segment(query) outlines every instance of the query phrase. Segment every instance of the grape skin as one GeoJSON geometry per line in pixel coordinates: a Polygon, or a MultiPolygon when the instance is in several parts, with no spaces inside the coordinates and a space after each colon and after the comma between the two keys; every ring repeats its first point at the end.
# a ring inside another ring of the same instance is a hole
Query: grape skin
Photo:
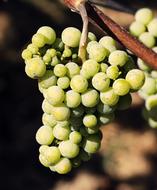
{"type": "Polygon", "coordinates": [[[87,107],[92,107],[96,106],[99,100],[99,95],[97,91],[93,89],[88,89],[84,94],[83,92],[81,96],[82,104],[87,107]]]}
{"type": "Polygon", "coordinates": [[[60,174],[65,174],[70,172],[72,168],[72,165],[69,159],[67,158],[61,158],[59,162],[56,164],[54,166],[55,171],[59,173],[60,174]]]}
{"type": "Polygon", "coordinates": [[[82,93],[86,91],[88,86],[88,82],[83,76],[79,75],[75,75],[71,80],[70,85],[73,91],[74,90],[75,92],[82,93]]]}
{"type": "Polygon", "coordinates": [[[66,105],[71,108],[75,108],[79,106],[81,102],[81,98],[80,94],[72,90],[70,90],[66,92],[66,96],[65,101],[66,101],[66,105]]]}
{"type": "Polygon", "coordinates": [[[53,134],[56,139],[61,140],[67,140],[69,137],[70,132],[70,128],[68,122],[60,122],[58,123],[57,124],[53,129],[53,134]]]}

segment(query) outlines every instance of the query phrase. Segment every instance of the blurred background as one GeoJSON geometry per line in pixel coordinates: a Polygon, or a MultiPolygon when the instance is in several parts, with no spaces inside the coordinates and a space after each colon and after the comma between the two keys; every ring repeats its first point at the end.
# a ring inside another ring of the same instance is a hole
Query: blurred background
{"type": "MultiPolygon", "coordinates": [[[[134,97],[134,105],[127,111],[122,111],[117,114],[115,122],[108,125],[102,128],[103,134],[102,147],[98,154],[93,157],[91,161],[84,163],[78,168],[73,170],[70,174],[63,176],[53,173],[39,164],[38,157],[38,146],[35,140],[35,134],[41,123],[42,109],[41,111],[42,96],[38,90],[36,81],[30,79],[25,75],[23,62],[20,55],[22,51],[38,28],[43,25],[48,25],[54,28],[59,36],[64,28],[70,26],[75,26],[81,29],[82,22],[80,16],[66,8],[61,0],[0,0],[0,97],[0,104],[1,108],[0,117],[0,171],[1,175],[0,184],[0,190],[81,190],[157,190],[157,134],[155,129],[152,129],[146,124],[141,115],[141,110],[144,102],[137,96],[134,97]]],[[[157,0],[138,0],[136,1],[124,0],[115,1],[132,12],[140,7],[150,7],[157,10],[157,0]]],[[[103,11],[117,22],[126,27],[133,21],[133,15],[100,7],[103,11]]],[[[96,28],[90,25],[90,31],[94,32],[99,38],[102,34],[96,28]]],[[[108,2],[104,0],[100,0],[99,3],[108,2]]]]}

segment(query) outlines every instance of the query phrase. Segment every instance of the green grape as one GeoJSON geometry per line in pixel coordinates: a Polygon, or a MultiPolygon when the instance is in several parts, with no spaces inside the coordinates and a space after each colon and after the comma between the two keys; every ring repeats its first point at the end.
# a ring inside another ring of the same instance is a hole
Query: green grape
{"type": "Polygon", "coordinates": [[[27,47],[28,50],[33,54],[37,54],[39,50],[37,46],[33,44],[29,44],[27,47]]]}
{"type": "Polygon", "coordinates": [[[46,54],[50,55],[51,58],[55,57],[57,55],[57,51],[55,49],[51,48],[52,49],[48,49],[46,52],[46,54]]]}
{"type": "Polygon", "coordinates": [[[81,160],[85,162],[90,160],[91,158],[91,154],[90,154],[86,152],[82,149],[81,148],[79,155],[81,159],[81,160]]]}
{"type": "Polygon", "coordinates": [[[54,68],[54,74],[58,77],[64,77],[65,76],[67,72],[67,68],[62,64],[57,64],[54,68]]]}
{"type": "Polygon", "coordinates": [[[150,71],[150,68],[142,59],[138,58],[137,60],[138,66],[141,70],[146,71],[150,71]]]}
{"type": "Polygon", "coordinates": [[[55,167],[55,165],[51,165],[53,166],[49,166],[49,169],[54,172],[56,172],[55,167]]]}
{"type": "Polygon", "coordinates": [[[63,51],[63,52],[62,56],[66,58],[71,57],[72,56],[72,52],[71,49],[67,48],[63,51]]]}
{"type": "Polygon", "coordinates": [[[119,75],[119,70],[117,66],[109,66],[106,71],[107,77],[113,80],[117,79],[119,75]]]}
{"type": "Polygon", "coordinates": [[[118,95],[121,96],[123,96],[129,93],[130,87],[130,85],[128,81],[124,79],[120,78],[116,80],[115,80],[112,87],[113,87],[114,92],[118,95]]]}
{"type": "Polygon", "coordinates": [[[45,113],[50,114],[52,114],[53,110],[53,107],[45,98],[42,104],[42,109],[45,113]]]}
{"type": "Polygon", "coordinates": [[[71,113],[72,117],[81,117],[84,113],[84,107],[81,105],[78,106],[78,107],[71,109],[71,113]]]}
{"type": "Polygon", "coordinates": [[[55,86],[57,82],[57,78],[54,74],[52,70],[47,70],[44,76],[39,79],[39,82],[42,88],[46,89],[52,86],[55,86]]]}
{"type": "Polygon", "coordinates": [[[81,98],[80,94],[72,90],[70,90],[66,92],[66,96],[65,101],[66,101],[66,105],[71,108],[75,108],[79,106],[81,102],[81,98]]]}
{"type": "Polygon", "coordinates": [[[53,115],[52,114],[50,115],[46,113],[44,113],[42,117],[42,121],[45,126],[54,127],[57,123],[53,115]]]}
{"type": "Polygon", "coordinates": [[[94,33],[90,32],[88,32],[88,41],[97,41],[97,38],[94,33]]]}
{"type": "Polygon", "coordinates": [[[157,82],[156,78],[157,80],[157,71],[156,70],[152,70],[151,73],[151,77],[155,79],[156,80],[156,84],[157,82]]]}
{"type": "Polygon", "coordinates": [[[46,53],[43,57],[43,60],[46,65],[48,65],[52,60],[50,55],[46,53]]]}
{"type": "Polygon", "coordinates": [[[109,56],[109,60],[108,58],[110,64],[116,66],[120,66],[121,67],[125,65],[128,60],[128,56],[126,52],[121,50],[115,50],[117,51],[113,51],[109,56]]]}
{"type": "Polygon", "coordinates": [[[108,50],[104,48],[101,44],[97,43],[95,43],[90,47],[90,51],[87,50],[89,55],[89,58],[94,60],[98,62],[102,62],[107,56],[108,54],[108,50]]]}
{"type": "Polygon", "coordinates": [[[69,78],[65,76],[65,77],[58,78],[57,83],[58,86],[63,89],[66,89],[70,86],[70,82],[69,78]]]}
{"type": "Polygon", "coordinates": [[[84,107],[85,112],[88,114],[94,114],[96,111],[96,107],[84,107]]]}
{"type": "Polygon", "coordinates": [[[75,92],[82,93],[86,91],[88,86],[88,82],[83,76],[79,75],[75,75],[71,80],[70,85],[73,91],[74,90],[75,92]]]}
{"type": "Polygon", "coordinates": [[[100,91],[100,92],[105,91],[109,88],[110,82],[110,80],[106,74],[102,72],[100,72],[96,74],[92,79],[92,84],[94,88],[100,91]]]}
{"type": "Polygon", "coordinates": [[[88,53],[89,53],[93,46],[98,44],[98,42],[96,41],[91,41],[87,44],[87,48],[86,48],[88,53]]]}
{"type": "Polygon", "coordinates": [[[59,105],[60,104],[64,101],[65,97],[64,91],[58,86],[52,86],[48,88],[46,94],[46,98],[49,103],[55,106],[55,105],[59,105]]]}
{"type": "Polygon", "coordinates": [[[86,61],[85,61],[82,66],[81,75],[82,75],[86,78],[88,79],[92,77],[97,73],[98,73],[100,66],[95,60],[91,59],[90,59],[86,61]]]}
{"type": "Polygon", "coordinates": [[[71,78],[74,76],[79,74],[80,72],[80,68],[77,64],[73,62],[70,62],[66,64],[67,70],[68,68],[67,75],[71,78]]]}
{"type": "Polygon", "coordinates": [[[32,52],[28,49],[24,49],[26,50],[23,50],[21,55],[22,57],[25,61],[31,59],[32,57],[32,52]]]}
{"type": "Polygon", "coordinates": [[[78,155],[78,157],[76,157],[71,160],[72,164],[73,167],[76,168],[80,166],[81,164],[81,159],[78,155]]]}
{"type": "Polygon", "coordinates": [[[55,65],[60,64],[60,62],[57,56],[55,56],[52,58],[51,65],[52,66],[57,66],[55,65]]]}
{"type": "Polygon", "coordinates": [[[46,39],[46,43],[51,45],[52,44],[55,42],[56,38],[56,33],[55,32],[51,27],[47,26],[42,26],[44,27],[40,27],[37,32],[38,34],[42,34],[45,38],[46,39]]]}
{"type": "Polygon", "coordinates": [[[65,141],[62,141],[59,145],[59,149],[62,155],[63,156],[67,158],[75,158],[79,153],[79,146],[75,144],[69,140],[65,141]]]}
{"type": "Polygon", "coordinates": [[[46,67],[44,63],[41,59],[42,58],[33,58],[28,60],[27,59],[27,63],[25,67],[25,71],[27,75],[31,78],[35,79],[36,78],[43,77],[46,71],[46,67]]]}
{"type": "Polygon", "coordinates": [[[151,34],[156,37],[157,37],[157,18],[154,18],[148,25],[147,27],[150,34],[151,34]]]}
{"type": "Polygon", "coordinates": [[[155,94],[156,95],[152,95],[147,98],[145,104],[147,110],[150,110],[154,108],[155,107],[157,107],[157,95],[155,94]]]}
{"type": "Polygon", "coordinates": [[[105,125],[113,121],[115,117],[114,113],[109,113],[111,114],[104,114],[100,115],[99,119],[100,123],[101,124],[105,125]]]}
{"type": "Polygon", "coordinates": [[[155,44],[156,41],[155,40],[154,36],[148,32],[146,32],[142,33],[139,37],[139,40],[145,45],[150,48],[152,48],[155,44]]]}
{"type": "Polygon", "coordinates": [[[139,90],[138,92],[139,96],[145,100],[147,99],[149,95],[144,92],[145,91],[139,90]]]}
{"type": "Polygon", "coordinates": [[[83,125],[82,120],[83,119],[79,117],[75,118],[77,117],[71,117],[70,120],[71,127],[72,131],[77,130],[83,125]]]}
{"type": "Polygon", "coordinates": [[[146,77],[145,80],[145,82],[141,89],[142,91],[149,95],[152,95],[156,93],[157,89],[156,87],[156,83],[155,79],[154,79],[150,77],[146,77]]]}
{"type": "Polygon", "coordinates": [[[49,145],[53,142],[54,138],[52,128],[48,126],[43,126],[39,128],[36,134],[36,140],[39,144],[44,145],[49,145]]]}
{"type": "MultiPolygon", "coordinates": [[[[86,140],[86,137],[90,136],[89,135],[88,132],[84,126],[82,126],[79,130],[79,131],[83,137],[84,137],[85,137],[86,140]]],[[[84,138],[83,138],[83,139],[84,139],[84,138]]]]}
{"type": "Polygon", "coordinates": [[[135,90],[139,90],[143,85],[145,81],[145,76],[143,72],[141,70],[137,69],[132,69],[134,70],[131,70],[127,73],[126,78],[127,81],[129,82],[131,89],[135,90]]]}
{"type": "Polygon", "coordinates": [[[100,44],[104,47],[110,52],[112,52],[116,50],[116,46],[117,46],[116,42],[112,37],[108,36],[103,36],[105,37],[102,37],[99,41],[100,44]]]}
{"type": "Polygon", "coordinates": [[[58,122],[57,124],[53,129],[53,134],[56,139],[61,140],[67,140],[69,138],[70,130],[69,123],[66,121],[62,122],[58,122]]]}
{"type": "Polygon", "coordinates": [[[98,136],[96,135],[98,134],[95,134],[88,136],[87,139],[86,138],[83,144],[83,147],[86,152],[88,153],[92,153],[92,154],[97,152],[99,150],[100,146],[100,140],[98,136]]]}
{"type": "Polygon", "coordinates": [[[39,160],[42,165],[46,167],[49,167],[49,164],[46,158],[41,154],[39,156],[39,160]]]}
{"type": "Polygon", "coordinates": [[[109,88],[107,91],[103,92],[100,93],[100,98],[102,102],[103,103],[107,105],[112,106],[116,105],[118,103],[119,97],[114,91],[112,88],[109,88]]]}
{"type": "Polygon", "coordinates": [[[136,21],[137,21],[144,24],[145,25],[147,25],[153,18],[153,11],[152,13],[151,9],[147,8],[144,8],[140,9],[136,12],[135,17],[136,21]]]}
{"type": "Polygon", "coordinates": [[[62,104],[59,105],[54,107],[53,110],[53,115],[57,121],[64,121],[69,119],[70,115],[70,110],[66,105],[62,103],[62,104]]]}
{"type": "Polygon", "coordinates": [[[116,106],[111,106],[104,104],[101,102],[99,102],[98,106],[97,104],[97,109],[99,113],[104,114],[109,114],[114,112],[116,108],[116,106]]]}
{"type": "Polygon", "coordinates": [[[130,94],[127,94],[127,95],[120,97],[119,101],[118,102],[117,109],[120,110],[124,110],[128,109],[131,105],[132,101],[132,98],[130,94]]]}
{"type": "Polygon", "coordinates": [[[139,36],[146,31],[146,28],[144,24],[140,22],[136,21],[134,21],[130,26],[129,31],[130,29],[130,33],[134,36],[138,37],[139,36]]]}
{"type": "Polygon", "coordinates": [[[33,35],[32,40],[32,44],[33,44],[39,48],[43,47],[46,43],[46,39],[45,36],[39,33],[37,33],[33,35]]]}
{"type": "Polygon", "coordinates": [[[86,130],[89,135],[94,134],[95,134],[99,131],[99,127],[97,126],[93,127],[86,127],[86,130]]]}
{"type": "Polygon", "coordinates": [[[108,66],[107,64],[103,63],[101,63],[100,66],[100,72],[102,72],[106,73],[108,66]]]}
{"type": "Polygon", "coordinates": [[[49,146],[45,145],[41,145],[39,149],[39,153],[43,155],[45,151],[49,146]]]}
{"type": "Polygon", "coordinates": [[[63,51],[64,47],[64,44],[60,38],[56,38],[56,39],[53,45],[51,46],[55,49],[61,51],[63,51]]]}
{"type": "Polygon", "coordinates": [[[87,115],[85,115],[83,119],[83,124],[86,126],[84,127],[88,127],[91,128],[96,126],[97,124],[97,119],[95,115],[89,114],[87,115]]]}
{"type": "Polygon", "coordinates": [[[81,134],[77,131],[74,131],[70,133],[69,138],[70,141],[75,144],[79,144],[81,142],[82,138],[81,134]]]}
{"type": "Polygon", "coordinates": [[[149,118],[148,121],[149,125],[153,128],[157,128],[157,121],[156,121],[151,118],[149,118]]]}
{"type": "Polygon", "coordinates": [[[78,47],[79,45],[80,40],[81,36],[81,34],[80,30],[76,29],[78,28],[71,27],[67,27],[69,28],[64,29],[61,36],[62,36],[62,40],[64,44],[70,47],[78,47]]]}
{"type": "Polygon", "coordinates": [[[89,89],[81,95],[82,103],[84,106],[88,107],[92,107],[96,106],[99,101],[99,95],[97,91],[93,89],[89,89]]]}
{"type": "Polygon", "coordinates": [[[69,159],[67,158],[61,158],[59,162],[56,164],[55,164],[54,168],[57,173],[62,174],[66,174],[70,172],[72,168],[72,165],[69,159]]]}

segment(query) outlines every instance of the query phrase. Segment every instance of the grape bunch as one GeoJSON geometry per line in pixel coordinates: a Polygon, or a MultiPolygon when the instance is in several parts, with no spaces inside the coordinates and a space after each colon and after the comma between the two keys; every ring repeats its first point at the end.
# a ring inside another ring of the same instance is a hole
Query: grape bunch
{"type": "Polygon", "coordinates": [[[132,59],[124,50],[119,50],[116,41],[109,36],[104,36],[98,42],[95,35],[89,31],[88,36],[88,41],[86,49],[86,60],[82,64],[78,55],[81,32],[77,28],[69,27],[63,30],[60,38],[56,38],[56,32],[50,27],[42,26],[32,38],[32,41],[22,53],[22,56],[25,61],[25,71],[28,76],[33,79],[37,79],[40,92],[43,94],[44,99],[42,105],[43,112],[42,121],[43,125],[38,130],[36,134],[36,140],[41,145],[39,149],[39,159],[42,165],[61,174],[66,174],[74,167],[78,167],[82,161],[88,161],[92,154],[96,153],[99,149],[101,144],[102,134],[99,127],[110,122],[114,119],[115,110],[123,110],[128,108],[131,104],[132,99],[130,93],[139,90],[144,83],[145,77],[144,72],[136,68],[132,59]]]}
{"type": "MultiPolygon", "coordinates": [[[[142,88],[138,92],[140,96],[144,99],[145,99],[145,107],[143,110],[143,114],[144,118],[148,121],[149,125],[154,128],[157,128],[157,71],[149,67],[142,59],[138,58],[137,60],[138,66],[143,72],[144,70],[146,80],[142,88]]],[[[152,48],[153,51],[157,53],[157,19],[154,15],[151,9],[146,8],[142,8],[137,11],[135,15],[135,20],[130,26],[130,32],[135,36],[143,43],[147,46],[147,47],[152,48]]]]}

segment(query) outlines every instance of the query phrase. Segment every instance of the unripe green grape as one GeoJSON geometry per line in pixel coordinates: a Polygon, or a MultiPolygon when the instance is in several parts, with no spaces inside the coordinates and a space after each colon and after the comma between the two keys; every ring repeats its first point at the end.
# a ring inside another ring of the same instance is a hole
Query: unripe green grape
{"type": "Polygon", "coordinates": [[[115,117],[114,113],[109,113],[111,114],[104,114],[100,115],[99,120],[100,124],[106,125],[107,124],[113,121],[115,117]]]}
{"type": "Polygon", "coordinates": [[[135,69],[131,70],[128,72],[126,76],[126,80],[129,82],[131,89],[135,90],[139,90],[143,85],[145,81],[145,76],[143,72],[144,71],[142,71],[138,69],[135,69]]]}
{"type": "Polygon", "coordinates": [[[93,127],[87,127],[85,128],[87,132],[89,135],[94,134],[95,134],[99,131],[99,127],[97,126],[93,127]]]}
{"type": "Polygon", "coordinates": [[[153,128],[157,128],[157,121],[156,121],[151,118],[149,118],[148,121],[149,125],[153,128]]]}
{"type": "Polygon", "coordinates": [[[70,133],[69,138],[70,141],[75,144],[79,144],[81,142],[82,138],[81,134],[77,131],[74,131],[70,133]]]}
{"type": "Polygon", "coordinates": [[[75,108],[79,106],[81,102],[81,98],[80,94],[72,90],[70,90],[66,92],[66,94],[65,101],[67,106],[71,108],[75,108]]]}
{"type": "Polygon", "coordinates": [[[28,49],[24,49],[22,52],[21,57],[22,55],[22,57],[25,61],[31,59],[32,57],[32,52],[28,49]]]}
{"type": "Polygon", "coordinates": [[[84,109],[87,115],[88,114],[94,114],[96,111],[96,107],[84,107],[84,109]]]}
{"type": "Polygon", "coordinates": [[[151,9],[147,8],[142,8],[140,9],[136,12],[135,17],[136,21],[137,21],[144,24],[145,25],[147,25],[153,18],[153,13],[151,9]]]}
{"type": "Polygon", "coordinates": [[[95,153],[99,150],[100,146],[100,140],[97,135],[98,134],[94,134],[89,136],[88,135],[87,139],[85,139],[83,146],[84,150],[88,153],[92,153],[91,154],[95,153]]]}
{"type": "Polygon", "coordinates": [[[109,56],[109,63],[112,65],[116,66],[120,66],[121,67],[125,65],[128,60],[128,56],[126,52],[121,50],[115,50],[117,51],[113,51],[109,56]]]}
{"type": "Polygon", "coordinates": [[[43,154],[45,158],[49,164],[49,165],[53,165],[57,163],[60,159],[61,154],[60,153],[59,149],[57,147],[53,146],[46,148],[43,154]]]}
{"type": "Polygon", "coordinates": [[[26,73],[29,77],[34,79],[37,78],[43,77],[46,71],[46,67],[44,63],[41,59],[42,58],[33,58],[28,60],[27,59],[27,63],[25,67],[25,71],[26,73]]]}
{"type": "Polygon", "coordinates": [[[33,44],[39,48],[43,47],[46,43],[46,39],[44,35],[37,33],[33,35],[32,40],[32,44],[33,44]]]}
{"type": "Polygon", "coordinates": [[[70,115],[70,110],[66,105],[62,103],[62,104],[59,105],[54,107],[53,110],[53,115],[57,121],[64,121],[69,119],[70,115]]]}
{"type": "Polygon", "coordinates": [[[56,39],[52,46],[54,49],[61,51],[63,51],[64,47],[64,44],[60,38],[56,38],[56,39]]]}
{"type": "Polygon", "coordinates": [[[66,64],[67,69],[68,69],[67,73],[70,78],[72,78],[74,76],[79,74],[80,72],[80,68],[77,64],[73,62],[70,62],[66,64]]]}
{"type": "Polygon", "coordinates": [[[119,70],[117,66],[109,66],[106,71],[107,77],[113,80],[116,80],[114,79],[118,78],[119,74],[119,70]]]}
{"type": "Polygon", "coordinates": [[[39,160],[42,165],[46,167],[49,167],[49,164],[47,160],[44,155],[40,154],[39,156],[39,160]]]}
{"type": "Polygon", "coordinates": [[[82,149],[81,148],[79,155],[81,159],[81,160],[85,162],[90,160],[91,158],[91,154],[90,154],[86,152],[82,149]]]}
{"type": "Polygon", "coordinates": [[[72,165],[69,159],[67,158],[61,158],[59,162],[54,166],[55,171],[60,174],[66,174],[71,171],[72,167],[72,165]]]}
{"type": "Polygon", "coordinates": [[[51,48],[52,49],[48,49],[46,52],[46,54],[50,55],[51,57],[52,58],[56,56],[57,52],[55,49],[51,48]]]}
{"type": "Polygon", "coordinates": [[[53,110],[53,107],[45,98],[42,104],[42,109],[45,113],[50,114],[52,114],[53,110]]]}
{"type": "Polygon", "coordinates": [[[44,155],[45,150],[50,147],[46,145],[41,145],[39,149],[39,153],[43,155],[44,155]]]}
{"type": "Polygon", "coordinates": [[[43,57],[43,60],[46,65],[48,65],[52,60],[51,61],[51,56],[50,55],[46,53],[43,57]]]}
{"type": "Polygon", "coordinates": [[[67,72],[67,68],[62,64],[57,64],[54,68],[54,74],[58,77],[64,77],[65,76],[67,72]]]}
{"type": "Polygon", "coordinates": [[[156,41],[155,40],[154,36],[148,32],[146,32],[142,33],[139,37],[139,40],[145,45],[150,48],[152,48],[155,44],[156,41]]]}
{"type": "Polygon", "coordinates": [[[154,18],[148,25],[147,27],[150,34],[151,34],[156,37],[157,37],[157,18],[154,18]]]}
{"type": "Polygon", "coordinates": [[[145,82],[141,89],[141,90],[145,92],[146,94],[151,95],[155,94],[157,90],[156,86],[156,82],[155,79],[154,79],[150,77],[146,77],[145,80],[145,82]]]}
{"type": "Polygon", "coordinates": [[[139,36],[146,31],[146,28],[144,24],[140,22],[136,21],[135,21],[130,25],[129,29],[131,34],[134,36],[138,37],[139,36]]]}
{"type": "Polygon", "coordinates": [[[58,122],[57,124],[53,129],[53,134],[56,139],[61,140],[67,140],[69,138],[70,130],[69,124],[66,120],[65,122],[58,122]]]}
{"type": "Polygon", "coordinates": [[[70,79],[68,77],[64,76],[65,77],[58,78],[57,83],[58,86],[63,89],[67,89],[70,85],[70,79]]]}
{"type": "Polygon", "coordinates": [[[76,76],[72,77],[70,84],[70,85],[73,91],[74,90],[75,92],[82,93],[86,91],[88,86],[88,82],[83,76],[79,75],[74,75],[76,76]]]}
{"type": "Polygon", "coordinates": [[[130,93],[124,96],[121,96],[118,102],[117,109],[120,110],[124,110],[128,109],[131,105],[132,101],[132,97],[131,97],[130,93]]]}
{"type": "Polygon", "coordinates": [[[80,40],[81,36],[81,34],[80,30],[76,29],[78,28],[71,27],[67,27],[69,28],[64,29],[61,36],[62,36],[62,40],[64,44],[70,47],[78,47],[79,45],[80,40]]]}
{"type": "Polygon", "coordinates": [[[96,74],[92,79],[92,84],[94,88],[100,91],[106,91],[109,87],[110,84],[110,80],[106,74],[102,72],[100,72],[96,74]]]}
{"type": "Polygon", "coordinates": [[[138,58],[137,60],[138,66],[141,70],[146,71],[150,71],[150,68],[142,59],[138,58]]]}
{"type": "Polygon", "coordinates": [[[89,58],[94,60],[98,62],[102,62],[107,56],[108,54],[108,50],[104,48],[101,44],[97,43],[93,44],[90,48],[90,51],[88,51],[89,57],[89,58]]]}
{"type": "Polygon", "coordinates": [[[62,56],[66,58],[71,57],[72,56],[72,52],[71,49],[67,48],[63,51],[63,52],[62,56]]]}
{"type": "Polygon", "coordinates": [[[104,47],[110,52],[112,52],[116,50],[116,46],[117,46],[116,42],[112,37],[108,36],[103,36],[105,37],[102,37],[99,41],[100,44],[104,47]]]}
{"type": "Polygon", "coordinates": [[[106,73],[106,71],[108,67],[108,65],[104,63],[101,63],[100,66],[100,72],[102,72],[106,73]]]}
{"type": "Polygon", "coordinates": [[[155,79],[156,80],[156,84],[157,82],[156,78],[157,80],[157,71],[156,70],[152,70],[151,73],[151,77],[155,79]]]}
{"type": "Polygon", "coordinates": [[[91,41],[87,44],[87,48],[86,48],[88,53],[89,53],[91,48],[95,45],[99,43],[96,41],[91,41]]]}
{"type": "Polygon", "coordinates": [[[28,50],[33,54],[37,54],[39,50],[37,46],[33,44],[29,44],[27,47],[28,50]]]}
{"type": "Polygon", "coordinates": [[[97,91],[93,89],[88,89],[86,92],[82,93],[81,97],[82,101],[82,104],[87,107],[92,107],[96,106],[99,100],[99,95],[97,91]]]}
{"type": "Polygon", "coordinates": [[[51,114],[52,115],[45,113],[44,113],[42,117],[42,121],[45,126],[54,127],[57,123],[53,115],[51,114]]]}
{"type": "Polygon", "coordinates": [[[52,70],[47,70],[44,76],[39,79],[39,84],[40,82],[41,87],[46,89],[52,86],[55,86],[57,82],[57,78],[54,74],[52,70]]]}
{"type": "Polygon", "coordinates": [[[46,94],[46,98],[49,103],[55,106],[55,105],[59,105],[60,104],[64,101],[65,97],[64,91],[58,86],[52,86],[48,88],[46,94]]]}
{"type": "Polygon", "coordinates": [[[69,140],[65,141],[62,141],[59,145],[59,149],[62,155],[63,156],[67,158],[75,158],[79,153],[79,146],[75,144],[69,140]]]}
{"type": "Polygon", "coordinates": [[[55,165],[51,165],[53,166],[49,166],[49,169],[54,172],[56,172],[55,167],[55,165]]]}
{"type": "Polygon", "coordinates": [[[57,56],[55,56],[52,58],[51,65],[52,66],[57,66],[55,65],[60,64],[60,62],[57,56]]]}
{"type": "Polygon", "coordinates": [[[116,80],[115,80],[112,87],[115,93],[120,96],[123,96],[129,93],[130,87],[130,85],[128,81],[124,79],[120,78],[116,80]]]}
{"type": "Polygon", "coordinates": [[[81,105],[78,106],[78,107],[71,109],[71,113],[72,117],[81,117],[84,113],[84,107],[81,105]]]}
{"type": "Polygon", "coordinates": [[[107,91],[103,92],[100,93],[100,98],[102,102],[103,103],[107,105],[112,106],[116,105],[118,103],[119,97],[114,91],[112,88],[109,88],[107,91]]]}
{"type": "Polygon", "coordinates": [[[92,59],[88,59],[90,60],[85,61],[82,66],[81,75],[82,75],[86,78],[88,79],[92,77],[97,73],[98,73],[99,69],[100,69],[100,65],[94,60],[92,59]]]}
{"type": "Polygon", "coordinates": [[[147,98],[145,104],[147,110],[150,110],[154,108],[155,107],[157,107],[157,95],[155,94],[156,95],[152,95],[147,98]]]}
{"type": "Polygon", "coordinates": [[[51,127],[47,126],[43,126],[39,128],[36,134],[36,140],[39,144],[44,145],[50,145],[53,141],[54,140],[53,131],[51,127]]]}
{"type": "Polygon", "coordinates": [[[97,119],[95,115],[89,114],[87,115],[85,115],[83,119],[83,124],[86,126],[84,127],[88,127],[91,128],[96,126],[97,124],[97,119]]]}
{"type": "Polygon", "coordinates": [[[97,41],[96,35],[94,33],[90,32],[88,32],[88,41],[97,41]]]}
{"type": "Polygon", "coordinates": [[[101,102],[99,102],[98,106],[97,104],[97,109],[99,113],[104,114],[109,114],[114,112],[116,108],[116,106],[111,106],[104,104],[101,102]]]}
{"type": "Polygon", "coordinates": [[[45,37],[47,45],[48,44],[53,44],[55,42],[56,38],[56,33],[55,32],[51,27],[47,26],[42,26],[44,27],[40,27],[37,32],[39,34],[41,34],[45,37]]]}

